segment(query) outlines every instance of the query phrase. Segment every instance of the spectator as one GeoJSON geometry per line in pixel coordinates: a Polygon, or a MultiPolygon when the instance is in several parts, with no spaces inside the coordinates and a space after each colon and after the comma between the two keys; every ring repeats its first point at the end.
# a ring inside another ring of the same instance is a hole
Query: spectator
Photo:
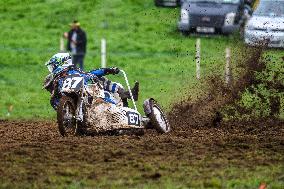
{"type": "Polygon", "coordinates": [[[64,37],[68,40],[67,45],[67,50],[71,52],[72,57],[72,61],[75,66],[78,67],[78,63],[81,70],[85,69],[84,68],[84,57],[86,53],[86,49],[87,39],[85,31],[81,29],[80,24],[79,22],[75,20],[74,22],[70,24],[71,28],[72,29],[68,32],[64,32],[64,37]]]}

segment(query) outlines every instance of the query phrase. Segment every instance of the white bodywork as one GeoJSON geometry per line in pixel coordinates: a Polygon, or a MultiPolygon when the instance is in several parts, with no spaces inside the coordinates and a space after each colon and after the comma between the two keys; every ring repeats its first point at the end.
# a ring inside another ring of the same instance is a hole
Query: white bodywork
{"type": "Polygon", "coordinates": [[[280,47],[284,48],[284,0],[271,1],[265,0],[260,2],[260,5],[246,25],[245,30],[244,36],[246,44],[254,46],[262,46],[262,45],[270,47],[274,47],[278,48],[280,47]],[[259,12],[260,7],[267,7],[268,5],[273,7],[268,7],[266,11],[259,12]]]}
{"type": "Polygon", "coordinates": [[[266,44],[270,47],[284,47],[284,17],[282,18],[265,17],[253,16],[249,21],[245,29],[245,43],[251,45],[262,45],[262,42],[266,44]]]}
{"type": "Polygon", "coordinates": [[[112,130],[119,129],[140,128],[144,128],[142,124],[142,118],[139,112],[129,108],[120,106],[117,106],[113,104],[104,102],[100,100],[96,100],[88,110],[88,115],[87,113],[86,120],[88,125],[92,130],[99,131],[112,130]]]}
{"type": "Polygon", "coordinates": [[[117,129],[144,128],[143,123],[149,118],[142,118],[141,114],[137,110],[126,107],[123,107],[123,103],[122,103],[121,99],[117,93],[110,93],[103,90],[96,84],[92,84],[87,86],[86,91],[93,96],[93,100],[91,105],[87,106],[87,110],[85,118],[88,126],[91,130],[98,131],[113,130],[117,129]],[[105,95],[110,96],[110,99],[116,104],[109,103],[104,101],[105,95]]]}

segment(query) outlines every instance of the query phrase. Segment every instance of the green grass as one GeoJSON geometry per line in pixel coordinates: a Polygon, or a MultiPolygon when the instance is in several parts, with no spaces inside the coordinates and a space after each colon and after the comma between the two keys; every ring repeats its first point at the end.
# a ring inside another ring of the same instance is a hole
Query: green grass
{"type": "MultiPolygon", "coordinates": [[[[43,79],[48,73],[43,64],[59,50],[59,39],[63,32],[69,29],[68,24],[74,19],[78,19],[88,35],[88,53],[85,60],[86,70],[100,67],[100,41],[102,37],[107,38],[108,66],[116,66],[126,71],[132,84],[136,80],[140,81],[141,86],[140,99],[138,103],[140,110],[144,99],[151,97],[155,98],[169,111],[172,104],[189,94],[195,96],[201,95],[199,87],[200,82],[195,79],[195,59],[194,55],[196,37],[183,37],[175,30],[179,14],[179,9],[155,8],[152,0],[106,0],[96,1],[86,0],[78,1],[72,0],[68,1],[52,0],[8,0],[1,2],[0,10],[0,23],[2,27],[0,34],[0,119],[55,119],[55,113],[49,103],[49,93],[41,89],[43,79]],[[11,111],[7,116],[9,107],[11,111]]],[[[262,181],[269,184],[270,188],[279,188],[283,187],[283,166],[276,165],[262,166],[254,170],[247,169],[243,167],[229,167],[218,170],[208,170],[207,175],[212,176],[204,179],[201,172],[207,169],[199,171],[200,165],[184,166],[178,167],[179,175],[170,176],[172,172],[170,164],[164,170],[170,175],[157,180],[151,180],[136,188],[257,188],[262,181]],[[280,180],[274,180],[277,176],[282,174],[280,180]]],[[[232,47],[234,52],[239,52],[243,45],[236,37],[227,37],[215,36],[211,38],[201,37],[202,57],[201,68],[203,78],[207,75],[214,73],[223,74],[225,58],[224,52],[226,46],[232,47]]],[[[43,181],[22,183],[5,181],[0,179],[0,188],[43,188],[40,184],[53,188],[77,188],[92,187],[98,183],[90,178],[80,178],[80,173],[72,171],[69,167],[61,171],[65,174],[60,176],[52,171],[45,176],[43,181]]],[[[122,188],[126,185],[133,186],[143,179],[139,172],[131,173],[136,176],[130,179],[127,172],[121,172],[122,178],[112,180],[108,177],[100,178],[99,185],[106,188],[122,188]]],[[[272,54],[282,57],[284,51],[271,51],[272,54]]],[[[150,172],[159,168],[145,165],[146,169],[150,172]]],[[[122,77],[112,76],[110,78],[122,82],[122,77]]],[[[29,171],[21,170],[20,175],[29,175],[29,171]]],[[[15,161],[14,167],[28,159],[15,161]]],[[[235,56],[246,56],[235,53],[235,56]]],[[[236,64],[238,58],[233,58],[236,64]]]]}
{"type": "MultiPolygon", "coordinates": [[[[46,174],[39,174],[33,175],[33,172],[22,170],[16,173],[19,176],[28,177],[29,173],[31,178],[21,182],[0,179],[0,188],[56,188],[60,189],[71,188],[77,189],[90,188],[105,188],[118,189],[122,188],[153,189],[165,188],[168,189],[183,189],[187,188],[198,189],[220,189],[218,188],[245,189],[257,188],[264,182],[268,187],[266,188],[278,189],[282,189],[284,185],[283,178],[283,165],[276,164],[268,166],[262,165],[251,168],[232,166],[212,169],[214,166],[209,165],[210,169],[203,168],[198,165],[194,165],[179,167],[175,168],[175,172],[171,174],[170,167],[163,168],[151,167],[154,170],[148,170],[146,174],[149,178],[146,175],[137,169],[132,169],[131,172],[120,172],[119,175],[111,176],[96,176],[94,165],[89,165],[84,163],[85,166],[83,170],[81,164],[80,167],[70,167],[66,168],[61,165],[60,169],[55,170],[51,170],[46,174]],[[155,173],[155,169],[160,169],[159,172],[163,176],[156,178],[150,176],[155,173]],[[90,175],[95,174],[92,176],[84,177],[85,174],[90,175]],[[94,173],[90,173],[94,170],[94,173]]],[[[209,164],[214,162],[205,162],[209,164]]]]}
{"type": "Polygon", "coordinates": [[[237,100],[235,104],[230,105],[222,112],[231,114],[229,119],[249,120],[263,118],[267,118],[284,119],[284,94],[283,90],[284,82],[283,83],[284,75],[284,52],[281,50],[268,50],[263,53],[261,60],[264,64],[262,70],[256,71],[253,72],[254,83],[246,88],[240,95],[240,99],[237,100]]]}
{"type": "MultiPolygon", "coordinates": [[[[59,50],[59,39],[63,32],[69,30],[68,24],[74,19],[78,19],[88,35],[88,53],[85,60],[86,70],[100,67],[100,41],[103,37],[107,39],[107,56],[108,66],[116,66],[126,71],[132,84],[136,80],[140,81],[141,85],[140,99],[138,103],[140,108],[145,99],[151,97],[156,99],[169,110],[172,102],[177,101],[188,89],[197,84],[195,77],[195,37],[186,38],[181,36],[176,27],[180,9],[155,8],[152,1],[131,0],[125,1],[116,0],[94,1],[53,1],[49,0],[35,1],[24,1],[8,0],[0,6],[0,23],[3,27],[0,34],[0,51],[1,55],[0,66],[0,118],[42,119],[54,117],[54,113],[49,103],[49,93],[41,89],[41,85],[44,78],[48,73],[44,63],[59,50]],[[9,107],[12,112],[7,116],[9,107]]],[[[211,38],[202,37],[202,77],[215,69],[223,73],[224,55],[224,50],[227,45],[235,46],[236,42],[234,38],[222,37],[218,36],[211,38]]],[[[113,80],[122,82],[122,77],[114,76],[113,80]]]]}

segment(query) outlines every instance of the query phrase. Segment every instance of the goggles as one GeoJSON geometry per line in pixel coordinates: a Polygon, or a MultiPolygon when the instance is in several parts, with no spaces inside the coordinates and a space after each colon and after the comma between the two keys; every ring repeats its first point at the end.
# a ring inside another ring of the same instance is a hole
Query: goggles
{"type": "Polygon", "coordinates": [[[53,64],[48,64],[49,65],[46,65],[48,70],[50,71],[48,72],[53,72],[55,68],[55,65],[53,64]]]}

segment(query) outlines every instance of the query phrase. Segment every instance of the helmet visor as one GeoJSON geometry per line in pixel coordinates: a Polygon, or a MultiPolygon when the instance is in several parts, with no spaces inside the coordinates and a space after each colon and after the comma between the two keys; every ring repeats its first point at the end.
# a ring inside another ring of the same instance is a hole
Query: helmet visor
{"type": "Polygon", "coordinates": [[[70,66],[74,64],[72,64],[72,59],[69,59],[65,61],[62,65],[62,67],[64,67],[65,68],[70,66]]]}
{"type": "Polygon", "coordinates": [[[47,67],[49,71],[49,72],[53,72],[54,70],[55,65],[54,64],[50,64],[48,65],[47,66],[47,67]]]}

